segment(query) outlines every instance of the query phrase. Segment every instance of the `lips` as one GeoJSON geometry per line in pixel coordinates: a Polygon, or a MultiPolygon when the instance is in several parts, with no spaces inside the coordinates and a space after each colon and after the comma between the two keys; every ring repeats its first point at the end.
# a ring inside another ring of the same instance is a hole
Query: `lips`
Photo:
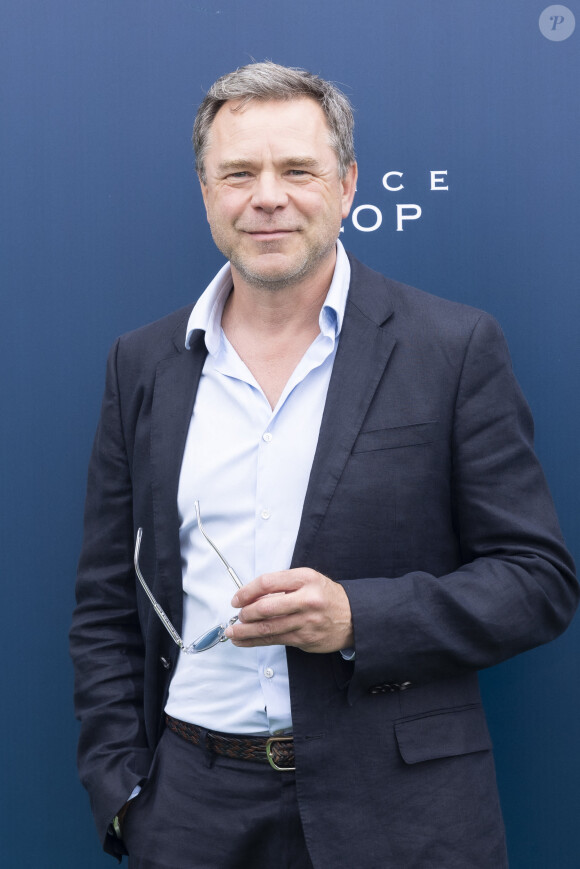
{"type": "Polygon", "coordinates": [[[270,228],[264,229],[258,228],[253,229],[242,229],[242,231],[248,234],[255,235],[261,235],[265,236],[276,235],[280,235],[287,234],[298,230],[291,228],[275,228],[277,229],[270,228]]]}
{"type": "Polygon", "coordinates": [[[267,245],[269,243],[273,244],[277,242],[286,240],[298,230],[282,228],[284,229],[260,229],[242,230],[242,232],[249,236],[253,241],[267,245]]]}

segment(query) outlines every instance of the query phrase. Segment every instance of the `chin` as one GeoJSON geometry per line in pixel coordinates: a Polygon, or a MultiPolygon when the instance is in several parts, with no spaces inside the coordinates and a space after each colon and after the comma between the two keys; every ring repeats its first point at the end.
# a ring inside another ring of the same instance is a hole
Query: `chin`
{"type": "Polygon", "coordinates": [[[300,280],[303,276],[302,272],[291,272],[287,270],[257,270],[236,266],[237,270],[245,281],[250,285],[275,291],[292,285],[300,280]]]}
{"type": "Polygon", "coordinates": [[[316,270],[336,246],[334,240],[331,246],[317,251],[310,251],[298,257],[289,258],[278,254],[265,254],[258,258],[230,257],[230,261],[245,281],[249,284],[257,287],[270,289],[275,291],[298,283],[316,270]],[[264,263],[265,257],[280,258],[277,262],[264,263]]]}

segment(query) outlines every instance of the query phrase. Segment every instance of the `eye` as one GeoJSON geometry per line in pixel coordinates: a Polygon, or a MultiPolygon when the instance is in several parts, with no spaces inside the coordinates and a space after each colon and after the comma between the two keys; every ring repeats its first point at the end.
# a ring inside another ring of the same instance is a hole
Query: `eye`
{"type": "Polygon", "coordinates": [[[301,169],[292,169],[288,171],[288,174],[293,177],[302,177],[306,176],[310,173],[305,170],[301,169]]]}

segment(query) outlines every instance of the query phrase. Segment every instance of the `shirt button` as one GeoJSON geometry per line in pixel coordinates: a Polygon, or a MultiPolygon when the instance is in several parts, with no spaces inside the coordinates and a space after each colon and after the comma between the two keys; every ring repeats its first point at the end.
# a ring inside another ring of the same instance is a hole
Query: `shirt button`
{"type": "Polygon", "coordinates": [[[270,667],[268,667],[264,669],[264,674],[266,678],[271,679],[274,675],[274,670],[270,667]]]}
{"type": "Polygon", "coordinates": [[[263,440],[268,443],[271,442],[273,437],[271,433],[269,432],[267,432],[263,434],[263,440]]]}
{"type": "Polygon", "coordinates": [[[261,514],[261,518],[265,520],[269,519],[271,515],[269,510],[262,510],[260,516],[261,514]]]}

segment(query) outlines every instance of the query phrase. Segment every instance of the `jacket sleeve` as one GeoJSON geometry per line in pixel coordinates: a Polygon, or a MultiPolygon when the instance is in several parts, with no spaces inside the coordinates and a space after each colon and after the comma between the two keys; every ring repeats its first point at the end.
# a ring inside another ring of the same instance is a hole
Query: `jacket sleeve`
{"type": "Polygon", "coordinates": [[[146,739],[143,715],[144,651],[137,610],[133,561],[132,480],[122,425],[117,374],[118,341],[109,356],[104,397],[89,467],[84,537],[76,587],[77,604],[70,634],[70,648],[75,670],[75,711],[81,723],[78,758],[81,781],[89,792],[99,834],[106,850],[120,854],[121,844],[110,833],[109,825],[136,786],[147,774],[152,757],[146,739]]]}
{"type": "Polygon", "coordinates": [[[451,441],[453,520],[459,546],[461,565],[441,577],[415,570],[399,577],[347,580],[342,582],[350,601],[354,624],[356,660],[349,698],[382,682],[421,683],[485,668],[554,638],[568,626],[577,605],[579,591],[571,558],[564,545],[551,497],[534,450],[532,416],[513,374],[509,355],[501,330],[493,319],[484,314],[478,321],[466,346],[455,402],[451,441]]]}

